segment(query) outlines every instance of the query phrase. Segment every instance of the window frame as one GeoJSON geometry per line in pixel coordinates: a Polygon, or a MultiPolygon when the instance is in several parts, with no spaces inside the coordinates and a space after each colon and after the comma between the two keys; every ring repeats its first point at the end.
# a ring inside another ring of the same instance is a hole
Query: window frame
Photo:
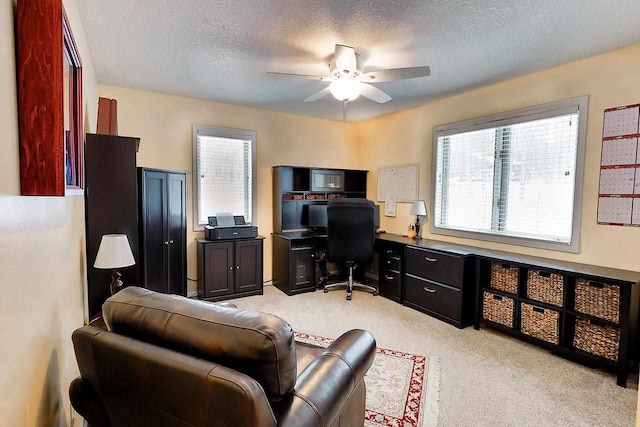
{"type": "Polygon", "coordinates": [[[438,137],[489,128],[506,126],[569,113],[578,113],[578,136],[575,168],[573,209],[571,239],[571,243],[557,242],[533,238],[510,236],[488,232],[470,231],[440,227],[435,225],[435,211],[432,212],[432,219],[429,223],[430,233],[440,235],[480,240],[536,248],[575,253],[579,253],[585,157],[588,110],[588,95],[573,98],[510,111],[442,125],[433,127],[432,142],[432,155],[431,192],[430,199],[433,210],[436,205],[438,150],[438,137]]]}
{"type": "Polygon", "coordinates": [[[192,124],[192,157],[193,163],[192,176],[193,218],[193,231],[204,231],[204,224],[199,224],[198,216],[200,201],[200,190],[198,166],[198,152],[197,148],[199,132],[208,136],[251,141],[251,223],[255,225],[257,223],[256,216],[257,209],[256,208],[256,192],[257,188],[256,181],[256,175],[257,167],[256,163],[257,153],[257,148],[256,131],[250,130],[219,127],[204,125],[192,124]]]}

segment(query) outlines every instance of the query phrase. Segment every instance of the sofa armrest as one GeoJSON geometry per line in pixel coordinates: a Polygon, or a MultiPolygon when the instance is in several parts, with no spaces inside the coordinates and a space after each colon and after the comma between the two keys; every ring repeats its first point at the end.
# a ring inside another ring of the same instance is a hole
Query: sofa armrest
{"type": "Polygon", "coordinates": [[[325,350],[298,376],[294,390],[290,398],[278,405],[277,411],[278,425],[290,427],[332,426],[336,419],[340,418],[340,425],[359,425],[364,423],[365,395],[363,378],[374,360],[376,345],[375,339],[369,332],[362,330],[351,330],[341,336],[325,350]],[[352,421],[342,422],[345,416],[352,421]]]}
{"type": "Polygon", "coordinates": [[[69,390],[70,401],[75,411],[83,417],[87,422],[89,427],[110,427],[110,422],[99,396],[90,384],[82,378],[78,377],[72,381],[69,390]]]}

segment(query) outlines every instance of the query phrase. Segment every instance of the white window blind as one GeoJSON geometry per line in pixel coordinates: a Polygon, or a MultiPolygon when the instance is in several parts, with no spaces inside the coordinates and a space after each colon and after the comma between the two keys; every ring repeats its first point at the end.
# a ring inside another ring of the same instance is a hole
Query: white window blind
{"type": "Polygon", "coordinates": [[[510,238],[509,243],[544,242],[554,245],[570,247],[576,245],[575,224],[578,210],[576,192],[581,183],[583,155],[579,142],[581,114],[579,105],[559,108],[551,105],[512,113],[512,118],[507,114],[436,128],[435,165],[432,232],[501,241],[491,236],[510,238]]]}
{"type": "Polygon", "coordinates": [[[194,126],[194,197],[195,228],[207,224],[209,216],[213,216],[219,212],[231,212],[235,215],[243,215],[248,223],[253,220],[254,197],[254,166],[255,133],[247,131],[199,126],[194,126]]]}

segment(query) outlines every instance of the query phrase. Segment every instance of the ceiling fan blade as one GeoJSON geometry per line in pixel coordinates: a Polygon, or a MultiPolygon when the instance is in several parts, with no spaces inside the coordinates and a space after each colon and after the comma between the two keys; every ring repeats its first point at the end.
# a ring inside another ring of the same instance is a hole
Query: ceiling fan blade
{"type": "Polygon", "coordinates": [[[353,73],[357,68],[357,61],[355,52],[353,47],[335,44],[335,60],[336,68],[341,71],[346,70],[353,73]]]}
{"type": "Polygon", "coordinates": [[[267,72],[267,74],[292,77],[306,79],[318,80],[323,81],[330,81],[334,80],[331,77],[327,76],[319,76],[307,75],[290,73],[274,72],[267,72]]]}
{"type": "Polygon", "coordinates": [[[330,91],[329,87],[327,87],[322,90],[312,95],[303,101],[306,102],[313,102],[317,100],[322,98],[330,93],[330,91]]]}
{"type": "Polygon", "coordinates": [[[361,95],[366,97],[378,103],[383,104],[391,100],[391,97],[381,90],[375,87],[365,83],[362,83],[362,90],[361,95]]]}
{"type": "Polygon", "coordinates": [[[430,74],[430,66],[423,66],[421,67],[414,67],[391,69],[382,70],[369,72],[364,74],[360,81],[373,83],[410,79],[429,76],[430,74]]]}

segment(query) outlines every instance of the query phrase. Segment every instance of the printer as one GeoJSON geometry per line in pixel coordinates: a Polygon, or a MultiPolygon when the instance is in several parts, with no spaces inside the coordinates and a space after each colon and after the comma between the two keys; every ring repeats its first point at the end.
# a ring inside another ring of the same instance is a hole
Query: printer
{"type": "Polygon", "coordinates": [[[213,240],[248,239],[257,237],[258,234],[257,227],[246,223],[243,215],[234,215],[230,213],[217,213],[216,216],[212,216],[208,217],[208,225],[205,226],[205,240],[213,240]]]}

